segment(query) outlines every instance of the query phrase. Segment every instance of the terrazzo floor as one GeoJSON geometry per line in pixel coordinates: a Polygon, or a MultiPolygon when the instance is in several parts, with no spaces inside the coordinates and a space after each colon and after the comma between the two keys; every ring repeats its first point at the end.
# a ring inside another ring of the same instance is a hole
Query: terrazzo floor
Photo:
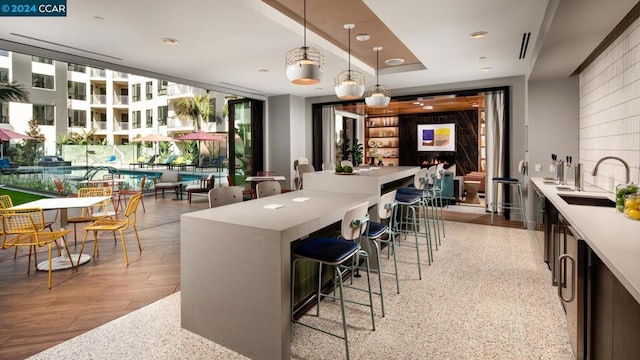
{"type": "MultiPolygon", "coordinates": [[[[376,331],[371,331],[371,323],[367,308],[348,304],[350,359],[574,359],[567,335],[565,316],[554,289],[550,284],[550,272],[545,264],[533,231],[453,222],[447,222],[446,234],[431,266],[426,265],[426,252],[422,249],[422,280],[418,279],[415,249],[400,246],[398,253],[400,280],[400,294],[396,293],[394,277],[389,275],[383,276],[386,316],[381,318],[379,299],[374,298],[376,314],[376,331]]],[[[29,359],[240,359],[244,357],[180,327],[180,292],[35,355],[29,359]]],[[[344,359],[344,344],[341,340],[295,324],[291,350],[293,359],[344,359]]],[[[341,328],[338,303],[327,300],[322,302],[320,318],[305,316],[304,321],[321,323],[324,328],[338,332],[341,328]]],[[[347,291],[345,296],[362,297],[360,292],[347,291]]],[[[383,267],[390,269],[392,261],[383,259],[383,267]]],[[[364,276],[355,281],[366,281],[364,276]]]]}

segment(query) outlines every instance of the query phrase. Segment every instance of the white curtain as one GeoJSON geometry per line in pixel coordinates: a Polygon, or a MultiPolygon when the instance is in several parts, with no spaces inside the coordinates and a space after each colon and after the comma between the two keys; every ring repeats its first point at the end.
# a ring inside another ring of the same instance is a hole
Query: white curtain
{"type": "Polygon", "coordinates": [[[329,162],[334,163],[336,159],[336,128],[335,123],[336,121],[335,106],[331,105],[332,106],[323,106],[322,113],[322,134],[323,142],[322,159],[322,163],[329,162]]]}
{"type": "MultiPolygon", "coordinates": [[[[503,91],[489,92],[485,93],[486,150],[486,166],[485,193],[486,205],[489,210],[493,197],[493,191],[492,178],[504,176],[503,172],[504,166],[504,156],[503,149],[505,138],[505,116],[504,112],[505,108],[503,91]]],[[[502,188],[499,188],[496,199],[500,199],[502,195],[502,188]]],[[[498,213],[502,213],[502,209],[497,209],[498,213]]]]}

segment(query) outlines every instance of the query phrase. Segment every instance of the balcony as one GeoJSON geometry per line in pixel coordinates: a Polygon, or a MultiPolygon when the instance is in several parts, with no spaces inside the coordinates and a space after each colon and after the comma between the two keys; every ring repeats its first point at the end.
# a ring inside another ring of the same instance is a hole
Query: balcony
{"type": "Polygon", "coordinates": [[[97,133],[101,133],[106,131],[107,124],[106,121],[92,121],[92,129],[97,133]]]}
{"type": "Polygon", "coordinates": [[[175,117],[177,118],[172,118],[168,119],[167,126],[168,129],[177,130],[182,129],[189,130],[193,130],[194,128],[194,123],[193,119],[183,119],[179,118],[175,117]]]}
{"type": "Polygon", "coordinates": [[[114,124],[114,131],[128,131],[129,129],[129,122],[125,122],[115,121],[114,124]]]}
{"type": "Polygon", "coordinates": [[[113,71],[112,76],[115,79],[127,79],[129,78],[129,74],[121,72],[115,71],[113,71]]]}
{"type": "Polygon", "coordinates": [[[107,96],[105,95],[97,95],[93,94],[92,96],[91,94],[91,105],[106,105],[107,101],[106,100],[107,96]]]}
{"type": "Polygon", "coordinates": [[[196,87],[178,84],[170,84],[167,89],[167,95],[169,98],[192,97],[196,95],[205,95],[206,91],[202,89],[196,87]]]}
{"type": "Polygon", "coordinates": [[[93,77],[106,78],[106,70],[102,69],[98,69],[92,68],[91,71],[90,76],[93,77]]]}
{"type": "Polygon", "coordinates": [[[129,97],[126,95],[114,95],[114,105],[129,105],[129,97]]]}

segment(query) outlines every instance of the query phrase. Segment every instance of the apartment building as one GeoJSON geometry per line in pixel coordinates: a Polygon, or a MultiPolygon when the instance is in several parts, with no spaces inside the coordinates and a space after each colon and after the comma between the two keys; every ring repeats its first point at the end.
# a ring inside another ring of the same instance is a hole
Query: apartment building
{"type": "MultiPolygon", "coordinates": [[[[30,103],[0,103],[0,125],[22,133],[28,131],[28,121],[32,118],[36,119],[41,132],[46,138],[44,149],[47,154],[55,153],[57,139],[62,135],[74,133],[84,134],[93,131],[95,136],[109,144],[127,144],[136,136],[154,132],[170,136],[195,130],[194,119],[181,115],[180,100],[207,94],[206,90],[158,79],[149,78],[112,70],[52,60],[47,58],[0,50],[0,81],[16,81],[25,85],[29,92],[30,103]]],[[[216,110],[208,119],[204,119],[198,127],[202,131],[214,132],[227,131],[226,123],[220,121],[226,95],[209,91],[211,104],[216,110]]]]}

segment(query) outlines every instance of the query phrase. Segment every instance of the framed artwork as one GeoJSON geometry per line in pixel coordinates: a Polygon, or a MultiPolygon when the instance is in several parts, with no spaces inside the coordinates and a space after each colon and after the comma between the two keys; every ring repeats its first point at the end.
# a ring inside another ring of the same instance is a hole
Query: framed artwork
{"type": "Polygon", "coordinates": [[[417,151],[455,151],[455,123],[451,123],[447,124],[417,124],[417,151]]]}

